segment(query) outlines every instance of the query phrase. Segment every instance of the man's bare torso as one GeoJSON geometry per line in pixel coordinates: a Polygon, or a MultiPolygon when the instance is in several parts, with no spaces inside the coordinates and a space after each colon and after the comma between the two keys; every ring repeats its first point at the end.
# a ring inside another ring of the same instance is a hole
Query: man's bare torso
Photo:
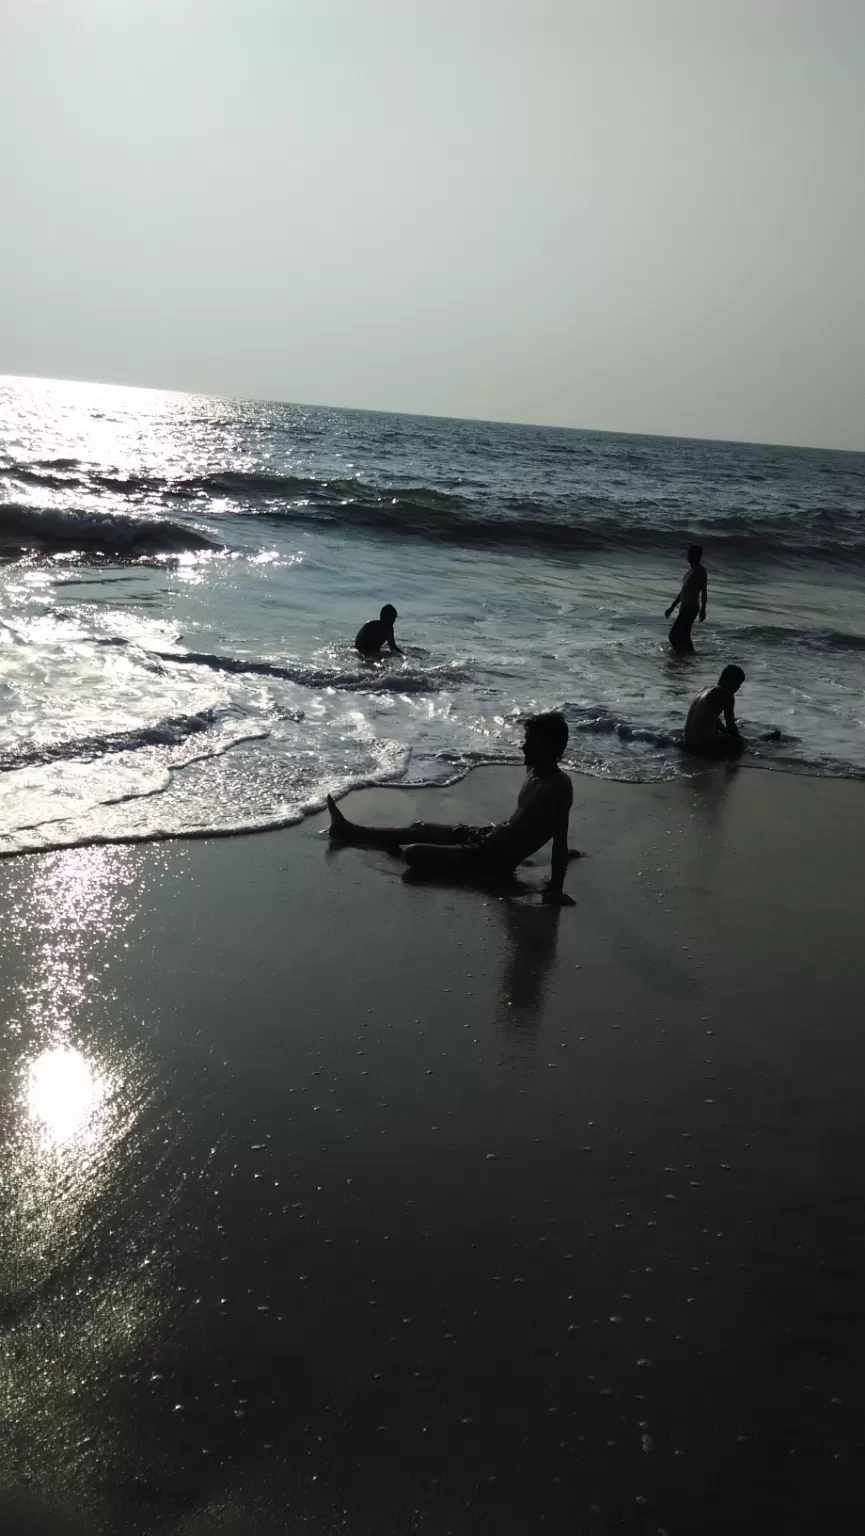
{"type": "Polygon", "coordinates": [[[573,799],[573,787],[569,774],[558,768],[554,773],[542,775],[530,771],[519,792],[517,808],[509,821],[491,829],[490,838],[497,856],[514,867],[535,853],[555,836],[556,831],[567,818],[573,799]]]}

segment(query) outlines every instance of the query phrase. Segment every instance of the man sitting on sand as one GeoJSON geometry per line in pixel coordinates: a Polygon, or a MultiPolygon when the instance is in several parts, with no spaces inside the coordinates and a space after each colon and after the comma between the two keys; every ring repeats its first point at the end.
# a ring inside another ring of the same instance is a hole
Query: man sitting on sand
{"type": "Polygon", "coordinates": [[[330,836],[333,840],[404,849],[403,858],[411,871],[455,879],[482,880],[491,876],[512,875],[517,866],[552,840],[551,877],[544,890],[543,901],[557,905],[576,905],[562,889],[568,861],[568,821],[573,798],[572,781],[559,764],[568,743],[568,725],[560,713],[547,713],[527,720],[523,748],[524,760],[529,772],[519,792],[517,808],[508,822],[487,827],[473,827],[419,823],[403,827],[375,828],[354,824],[342,814],[331,797],[326,800],[331,817],[330,836]]]}
{"type": "Polygon", "coordinates": [[[729,665],[724,668],[716,685],[704,688],[690,706],[685,725],[683,744],[688,751],[711,757],[726,757],[739,754],[745,747],[735,718],[734,702],[736,693],[745,680],[745,672],[738,665],[729,665]]]}
{"type": "Polygon", "coordinates": [[[396,608],[388,603],[381,610],[379,619],[366,622],[356,636],[355,647],[362,655],[374,655],[379,653],[385,643],[392,653],[401,654],[396,644],[394,634],[394,624],[398,616],[396,608]]]}

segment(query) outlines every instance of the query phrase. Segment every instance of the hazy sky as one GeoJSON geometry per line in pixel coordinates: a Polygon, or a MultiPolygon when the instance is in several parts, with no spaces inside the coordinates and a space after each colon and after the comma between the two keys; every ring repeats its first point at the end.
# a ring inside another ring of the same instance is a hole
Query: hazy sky
{"type": "Polygon", "coordinates": [[[629,430],[865,447],[865,0],[0,0],[3,90],[0,94],[0,371],[135,383],[292,400],[629,430]]]}

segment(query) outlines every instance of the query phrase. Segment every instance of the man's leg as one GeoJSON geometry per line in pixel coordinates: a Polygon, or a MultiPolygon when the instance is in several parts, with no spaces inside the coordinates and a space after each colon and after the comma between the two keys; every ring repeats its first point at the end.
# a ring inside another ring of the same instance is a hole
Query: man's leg
{"type": "MultiPolygon", "coordinates": [[[[441,876],[454,879],[477,878],[492,872],[490,865],[485,864],[475,848],[453,843],[444,846],[424,841],[413,841],[404,849],[404,859],[410,870],[422,875],[441,876]]],[[[425,834],[428,828],[421,828],[421,832],[425,834]]]]}
{"type": "Polygon", "coordinates": [[[424,843],[412,843],[405,848],[403,856],[407,867],[403,879],[417,877],[443,880],[447,882],[472,884],[485,888],[519,887],[513,868],[501,862],[481,845],[456,843],[446,846],[424,843]]]}
{"type": "Polygon", "coordinates": [[[692,629],[697,617],[697,610],[687,610],[682,616],[682,648],[686,654],[693,654],[694,650],[692,635],[692,629]]]}
{"type": "Polygon", "coordinates": [[[334,841],[339,841],[391,848],[414,844],[452,845],[452,852],[464,851],[455,843],[457,828],[449,824],[417,823],[400,827],[371,827],[351,822],[338,808],[332,797],[327,796],[327,806],[331,819],[329,834],[334,841]]]}
{"type": "Polygon", "coordinates": [[[704,743],[686,746],[685,750],[692,754],[708,760],[715,761],[737,757],[743,753],[745,743],[739,738],[733,738],[720,732],[716,737],[704,743]]]}
{"type": "Polygon", "coordinates": [[[680,610],[678,615],[669,633],[670,644],[675,651],[681,654],[688,654],[693,653],[693,644],[691,638],[691,630],[698,610],[680,610]]]}

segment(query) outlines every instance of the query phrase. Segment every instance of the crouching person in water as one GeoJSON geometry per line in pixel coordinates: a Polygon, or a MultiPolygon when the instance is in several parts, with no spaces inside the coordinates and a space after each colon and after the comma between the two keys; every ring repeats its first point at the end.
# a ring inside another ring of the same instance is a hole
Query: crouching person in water
{"type": "Polygon", "coordinates": [[[573,798],[572,781],[559,764],[568,743],[568,725],[560,713],[546,713],[530,718],[526,724],[523,751],[528,773],[519,793],[517,807],[508,822],[483,828],[426,823],[391,828],[370,827],[352,823],[342,814],[330,796],[327,802],[331,818],[330,837],[334,840],[401,849],[408,869],[422,875],[443,876],[452,879],[481,880],[498,875],[512,875],[517,866],[552,840],[551,874],[542,898],[549,904],[572,906],[576,903],[562,890],[568,862],[568,821],[573,798]]]}
{"type": "Polygon", "coordinates": [[[703,689],[689,708],[684,731],[683,746],[687,751],[714,758],[735,756],[741,753],[745,746],[735,718],[735,695],[745,680],[745,673],[739,666],[729,665],[724,668],[716,685],[703,689]]]}
{"type": "Polygon", "coordinates": [[[381,608],[379,619],[367,621],[360,629],[355,640],[355,647],[362,656],[374,656],[380,653],[385,644],[393,654],[401,654],[395,640],[394,625],[398,615],[396,608],[390,603],[381,608]]]}

